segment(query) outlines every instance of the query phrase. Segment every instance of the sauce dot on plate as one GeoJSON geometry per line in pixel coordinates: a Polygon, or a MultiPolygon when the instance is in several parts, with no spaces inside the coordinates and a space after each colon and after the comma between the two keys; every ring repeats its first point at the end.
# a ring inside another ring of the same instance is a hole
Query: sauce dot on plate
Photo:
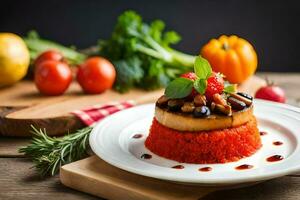
{"type": "Polygon", "coordinates": [[[208,172],[212,170],[212,168],[210,167],[202,167],[204,168],[200,168],[199,171],[204,172],[208,172]]]}
{"type": "Polygon", "coordinates": [[[260,137],[261,136],[267,135],[267,132],[263,131],[258,132],[260,133],[260,137]]]}
{"type": "Polygon", "coordinates": [[[178,169],[184,169],[184,166],[182,165],[176,165],[171,168],[178,169]]]}
{"type": "Polygon", "coordinates": [[[140,157],[143,159],[151,159],[152,157],[152,155],[148,154],[144,154],[140,157]]]}
{"type": "Polygon", "coordinates": [[[142,137],[144,135],[140,134],[136,134],[132,136],[132,138],[137,139],[142,137]]]}
{"type": "Polygon", "coordinates": [[[274,144],[272,145],[279,146],[283,144],[284,143],[280,141],[276,141],[272,143],[274,144]]]}
{"type": "Polygon", "coordinates": [[[238,166],[234,169],[240,170],[243,170],[250,169],[254,167],[253,165],[244,164],[242,165],[238,166]]]}
{"type": "Polygon", "coordinates": [[[279,161],[284,159],[284,157],[280,155],[275,155],[268,157],[266,160],[269,162],[274,162],[279,161]]]}

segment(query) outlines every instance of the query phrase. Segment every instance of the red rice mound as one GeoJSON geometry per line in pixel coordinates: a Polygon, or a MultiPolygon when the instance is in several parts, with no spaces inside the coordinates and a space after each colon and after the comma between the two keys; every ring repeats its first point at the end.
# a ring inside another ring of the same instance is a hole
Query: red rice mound
{"type": "Polygon", "coordinates": [[[145,142],[146,147],[151,151],[159,156],[180,162],[185,163],[206,164],[231,162],[236,161],[244,157],[247,157],[253,154],[262,146],[256,120],[253,116],[253,119],[241,126],[220,130],[193,132],[182,132],[163,126],[154,118],[150,129],[150,133],[145,142]]]}

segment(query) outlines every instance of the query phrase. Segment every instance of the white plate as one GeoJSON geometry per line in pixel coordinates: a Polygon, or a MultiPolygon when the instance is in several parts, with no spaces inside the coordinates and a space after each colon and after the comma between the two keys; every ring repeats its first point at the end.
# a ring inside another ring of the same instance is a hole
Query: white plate
{"type": "Polygon", "coordinates": [[[188,184],[215,185],[228,185],[244,183],[251,183],[270,179],[292,173],[300,170],[300,150],[299,146],[300,136],[300,109],[287,105],[259,100],[255,100],[254,105],[254,111],[259,123],[259,131],[267,131],[268,135],[262,136],[263,147],[251,157],[245,158],[237,162],[222,164],[209,164],[205,165],[180,163],[185,169],[173,169],[172,166],[180,164],[178,162],[166,159],[158,156],[148,150],[144,145],[154,113],[154,104],[142,105],[119,112],[108,117],[96,125],[92,132],[89,140],[92,150],[101,158],[112,165],[127,171],[145,176],[188,184]],[[282,155],[284,159],[277,162],[267,162],[266,158],[275,154],[282,155]],[[255,166],[251,169],[243,170],[236,170],[235,167],[244,164],[249,164],[255,166]],[[213,171],[205,172],[200,172],[198,169],[202,167],[211,167],[213,171]],[[142,159],[140,155],[147,153],[152,155],[152,159],[142,159]],[[280,141],[284,144],[280,146],[272,145],[274,141],[280,141]],[[142,134],[142,138],[132,138],[136,134],[142,134]]]}

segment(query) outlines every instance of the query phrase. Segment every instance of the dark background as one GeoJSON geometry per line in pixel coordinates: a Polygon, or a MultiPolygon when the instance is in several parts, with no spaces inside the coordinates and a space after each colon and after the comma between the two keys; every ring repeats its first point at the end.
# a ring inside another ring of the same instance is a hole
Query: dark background
{"type": "Polygon", "coordinates": [[[254,45],[259,57],[259,71],[300,71],[299,40],[300,33],[299,24],[300,15],[299,13],[300,7],[296,1],[267,1],[233,0],[224,1],[208,0],[180,1],[174,0],[170,1],[156,0],[100,0],[72,1],[68,0],[54,1],[20,0],[11,0],[7,1],[2,1],[0,5],[0,31],[14,32],[21,35],[32,29],[36,29],[42,37],[47,38],[68,45],[74,45],[81,49],[89,46],[95,44],[98,39],[109,37],[115,23],[117,16],[123,11],[127,9],[133,9],[140,13],[146,21],[150,21],[154,19],[161,19],[166,22],[168,29],[173,29],[180,33],[184,39],[175,47],[188,53],[197,54],[199,50],[210,38],[219,36],[222,34],[235,34],[248,40],[254,45]]]}

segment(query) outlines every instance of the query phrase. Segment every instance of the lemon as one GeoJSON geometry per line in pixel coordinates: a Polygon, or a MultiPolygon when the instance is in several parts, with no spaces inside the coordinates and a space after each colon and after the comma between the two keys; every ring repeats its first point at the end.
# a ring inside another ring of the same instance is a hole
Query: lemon
{"type": "Polygon", "coordinates": [[[26,75],[30,62],[30,57],[29,52],[23,40],[19,36],[12,33],[0,33],[0,87],[13,84],[20,80],[26,75]]]}

